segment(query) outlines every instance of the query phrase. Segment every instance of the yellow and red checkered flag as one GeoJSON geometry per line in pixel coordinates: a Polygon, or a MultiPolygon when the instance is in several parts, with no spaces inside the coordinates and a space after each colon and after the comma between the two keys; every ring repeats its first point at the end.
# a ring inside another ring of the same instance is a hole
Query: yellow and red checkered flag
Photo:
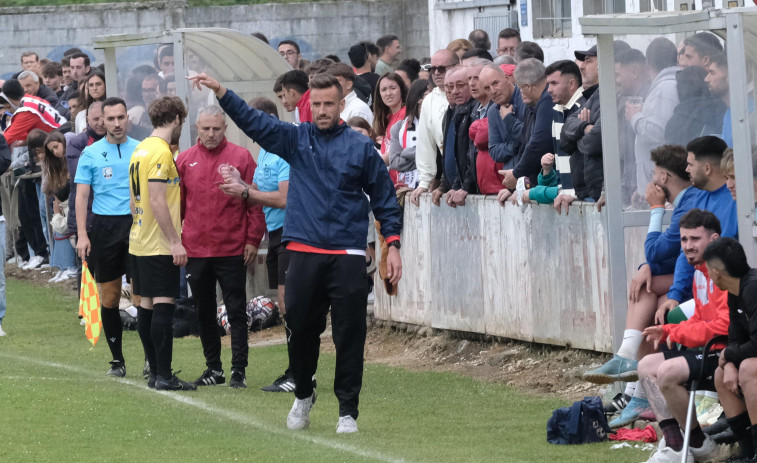
{"type": "Polygon", "coordinates": [[[96,284],[92,275],[88,268],[87,263],[83,262],[81,285],[79,308],[79,314],[85,321],[85,333],[88,340],[95,346],[99,338],[100,332],[102,328],[100,316],[100,306],[99,295],[96,284]]]}

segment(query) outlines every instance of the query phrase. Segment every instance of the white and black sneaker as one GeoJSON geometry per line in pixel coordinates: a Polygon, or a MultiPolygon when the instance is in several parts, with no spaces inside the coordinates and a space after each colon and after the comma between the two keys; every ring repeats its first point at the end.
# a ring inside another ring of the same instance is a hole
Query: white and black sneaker
{"type": "Polygon", "coordinates": [[[194,384],[198,386],[207,386],[224,384],[226,382],[223,370],[215,370],[208,368],[198,379],[194,381],[194,384]]]}
{"type": "Polygon", "coordinates": [[[295,384],[293,379],[285,374],[279,377],[270,385],[262,388],[261,390],[267,392],[293,392],[295,389],[295,384]]]}
{"type": "Polygon", "coordinates": [[[244,369],[232,369],[231,382],[230,380],[229,387],[234,388],[246,388],[247,386],[246,377],[244,369]]]}
{"type": "Polygon", "coordinates": [[[125,377],[126,373],[125,364],[120,361],[115,360],[110,362],[111,367],[106,374],[108,376],[125,377]]]}
{"type": "Polygon", "coordinates": [[[616,395],[612,400],[612,401],[604,406],[604,411],[606,415],[611,415],[622,412],[631,400],[631,396],[621,392],[616,395]]]}

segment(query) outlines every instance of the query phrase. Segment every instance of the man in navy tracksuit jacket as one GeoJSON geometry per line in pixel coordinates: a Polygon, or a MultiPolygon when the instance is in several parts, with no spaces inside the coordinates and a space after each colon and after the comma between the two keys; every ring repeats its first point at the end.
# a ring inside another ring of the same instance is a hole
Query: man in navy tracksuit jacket
{"type": "Polygon", "coordinates": [[[313,123],[289,124],[248,106],[241,98],[204,73],[190,78],[198,87],[202,84],[214,91],[221,106],[237,126],[269,152],[274,152],[290,164],[290,182],[282,241],[292,253],[286,280],[286,321],[291,333],[290,365],[296,386],[295,402],[287,418],[288,429],[306,429],[309,425],[309,411],[317,398],[311,382],[317,366],[321,333],[325,330],[327,313],[331,307],[332,330],[336,353],[334,390],[339,402],[337,433],[357,432],[359,394],[362,384],[368,286],[365,263],[366,233],[369,210],[373,211],[388,245],[388,277],[394,285],[401,278],[401,260],[399,255],[401,224],[401,210],[397,202],[393,185],[383,161],[376,152],[370,139],[351,129],[338,117],[344,106],[342,89],[335,77],[324,73],[310,79],[313,123]]]}

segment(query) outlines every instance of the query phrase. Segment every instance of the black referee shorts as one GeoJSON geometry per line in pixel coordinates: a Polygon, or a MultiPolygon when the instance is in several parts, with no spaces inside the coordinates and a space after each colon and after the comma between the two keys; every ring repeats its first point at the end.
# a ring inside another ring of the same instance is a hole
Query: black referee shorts
{"type": "Polygon", "coordinates": [[[133,220],[131,215],[108,216],[104,215],[95,215],[89,227],[88,232],[91,248],[87,263],[97,283],[104,283],[119,279],[125,274],[129,274],[129,235],[133,220]]]}

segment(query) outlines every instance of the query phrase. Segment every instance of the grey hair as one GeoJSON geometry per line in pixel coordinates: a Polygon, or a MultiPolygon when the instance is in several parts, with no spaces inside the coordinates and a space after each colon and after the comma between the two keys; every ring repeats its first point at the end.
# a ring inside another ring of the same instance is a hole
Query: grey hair
{"type": "Polygon", "coordinates": [[[516,64],[515,60],[512,56],[508,55],[503,55],[499,56],[494,59],[494,63],[495,65],[508,64],[516,64]]]}
{"type": "Polygon", "coordinates": [[[492,61],[484,58],[478,58],[468,64],[468,67],[471,67],[484,66],[492,63],[492,61]]]}
{"type": "Polygon", "coordinates": [[[535,58],[528,58],[519,62],[514,72],[515,79],[520,84],[527,84],[532,85],[542,81],[546,77],[545,72],[546,68],[542,62],[535,58]]]}
{"type": "Polygon", "coordinates": [[[224,121],[226,120],[226,115],[220,107],[216,105],[210,105],[206,106],[198,108],[197,119],[199,119],[203,115],[212,116],[216,116],[221,115],[224,121]]]}
{"type": "Polygon", "coordinates": [[[506,75],[506,74],[498,65],[490,63],[488,63],[481,69],[489,69],[493,70],[499,74],[502,75],[506,75]]]}
{"type": "Polygon", "coordinates": [[[33,80],[35,83],[39,83],[40,80],[38,75],[34,72],[32,71],[26,70],[21,72],[18,76],[17,80],[20,80],[25,79],[31,76],[33,80]]]}

